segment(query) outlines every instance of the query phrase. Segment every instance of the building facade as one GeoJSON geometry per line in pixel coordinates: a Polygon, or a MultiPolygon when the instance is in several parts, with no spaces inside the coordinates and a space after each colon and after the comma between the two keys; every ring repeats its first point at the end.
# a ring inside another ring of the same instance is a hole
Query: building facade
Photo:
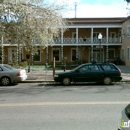
{"type": "Polygon", "coordinates": [[[126,62],[124,63],[128,66],[130,66],[130,17],[129,17],[125,19],[122,25],[122,40],[121,55],[121,59],[126,62]]]}
{"type": "Polygon", "coordinates": [[[130,62],[130,47],[129,42],[130,34],[127,38],[122,34],[126,34],[125,30],[127,30],[127,34],[130,31],[129,20],[130,19],[126,18],[120,17],[122,18],[75,18],[67,19],[68,25],[66,32],[61,32],[60,36],[54,39],[55,44],[52,46],[48,45],[43,51],[39,49],[37,54],[35,55],[31,55],[26,52],[26,48],[19,49],[18,45],[11,46],[8,44],[3,43],[1,47],[1,54],[4,56],[0,60],[1,63],[11,64],[13,62],[13,58],[17,55],[17,59],[20,63],[23,59],[31,63],[43,65],[44,63],[52,64],[54,56],[57,64],[59,64],[66,63],[66,64],[78,62],[80,61],[80,63],[95,61],[100,62],[107,61],[112,62],[116,56],[120,57],[121,59],[125,61],[127,65],[130,65],[129,60],[130,62]],[[102,38],[100,39],[99,40],[98,36],[100,32],[102,34],[102,38]]]}

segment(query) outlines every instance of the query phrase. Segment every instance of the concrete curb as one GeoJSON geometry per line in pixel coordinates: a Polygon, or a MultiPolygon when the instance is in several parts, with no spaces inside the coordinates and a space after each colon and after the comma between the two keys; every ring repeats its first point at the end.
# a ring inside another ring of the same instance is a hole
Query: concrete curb
{"type": "MultiPolygon", "coordinates": [[[[48,81],[42,80],[27,80],[20,83],[45,83],[54,84],[57,83],[53,80],[46,80],[48,81]]],[[[130,80],[122,80],[119,82],[130,82],[130,80]]]]}

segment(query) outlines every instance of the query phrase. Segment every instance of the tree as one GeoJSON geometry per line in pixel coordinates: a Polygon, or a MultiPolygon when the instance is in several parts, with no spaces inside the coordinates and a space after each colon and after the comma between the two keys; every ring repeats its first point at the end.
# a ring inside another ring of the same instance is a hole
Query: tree
{"type": "Polygon", "coordinates": [[[65,19],[63,19],[61,15],[61,11],[65,11],[64,10],[66,6],[62,5],[57,5],[53,3],[51,5],[47,4],[42,0],[0,0],[0,37],[2,37],[4,43],[9,43],[10,45],[15,44],[21,47],[25,47],[28,52],[32,51],[32,47],[34,51],[34,54],[36,50],[37,52],[37,46],[38,46],[42,49],[44,49],[49,43],[49,45],[53,45],[54,41],[53,40],[54,37],[58,37],[62,29],[63,33],[66,29],[66,23],[65,19]]]}
{"type": "Polygon", "coordinates": [[[128,4],[130,1],[130,0],[125,0],[128,4]]]}

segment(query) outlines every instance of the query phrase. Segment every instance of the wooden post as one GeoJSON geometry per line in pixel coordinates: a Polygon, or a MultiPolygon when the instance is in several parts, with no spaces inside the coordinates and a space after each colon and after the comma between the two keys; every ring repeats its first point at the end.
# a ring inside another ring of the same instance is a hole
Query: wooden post
{"type": "Polygon", "coordinates": [[[53,59],[53,78],[55,74],[55,56],[53,59]]]}

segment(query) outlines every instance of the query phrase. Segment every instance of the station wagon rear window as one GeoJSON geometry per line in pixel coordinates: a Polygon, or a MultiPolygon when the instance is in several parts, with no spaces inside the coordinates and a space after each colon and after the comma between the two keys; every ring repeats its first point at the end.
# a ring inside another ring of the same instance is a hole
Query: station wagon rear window
{"type": "Polygon", "coordinates": [[[107,71],[114,71],[118,69],[113,65],[107,65],[103,64],[105,65],[101,65],[104,70],[107,71]]]}

